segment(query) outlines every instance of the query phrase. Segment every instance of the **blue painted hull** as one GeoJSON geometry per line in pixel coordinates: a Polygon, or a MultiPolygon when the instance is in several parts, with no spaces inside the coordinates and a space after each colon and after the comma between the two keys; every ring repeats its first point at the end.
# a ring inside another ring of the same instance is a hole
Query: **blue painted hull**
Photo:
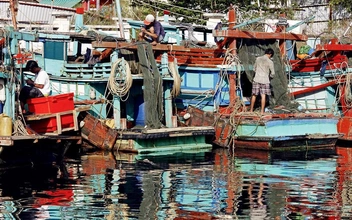
{"type": "Polygon", "coordinates": [[[236,129],[234,132],[234,142],[236,148],[243,148],[263,150],[272,150],[276,151],[289,150],[295,150],[318,149],[330,147],[334,147],[337,141],[337,138],[340,136],[337,131],[337,126],[338,118],[329,115],[328,117],[314,117],[307,115],[309,117],[279,118],[274,118],[266,120],[264,117],[259,120],[247,120],[243,119],[243,121],[238,120],[235,125],[236,129]]]}

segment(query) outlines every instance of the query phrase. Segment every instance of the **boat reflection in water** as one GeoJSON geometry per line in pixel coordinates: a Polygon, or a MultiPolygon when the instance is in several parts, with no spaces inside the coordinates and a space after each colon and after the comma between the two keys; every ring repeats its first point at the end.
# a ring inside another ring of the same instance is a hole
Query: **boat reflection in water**
{"type": "Polygon", "coordinates": [[[242,197],[247,194],[246,198],[241,201],[248,200],[239,204],[248,216],[258,216],[285,217],[289,219],[295,219],[303,217],[308,217],[309,219],[326,218],[330,217],[333,219],[339,215],[338,204],[336,201],[336,171],[337,163],[335,150],[324,150],[322,151],[313,151],[307,152],[303,151],[295,152],[265,152],[255,151],[236,151],[235,156],[236,166],[242,173],[244,177],[242,181],[243,188],[242,197]],[[245,205],[244,208],[241,204],[245,205]]]}
{"type": "MultiPolygon", "coordinates": [[[[282,152],[240,151],[236,149],[233,153],[225,149],[217,149],[212,152],[198,152],[156,156],[126,155],[98,152],[87,155],[81,157],[80,161],[66,163],[66,172],[60,170],[55,178],[49,178],[50,187],[37,187],[31,190],[30,185],[19,190],[36,192],[20,196],[11,196],[8,192],[6,185],[1,185],[3,194],[8,198],[8,203],[2,202],[3,206],[12,206],[9,212],[20,217],[31,216],[50,218],[84,218],[107,219],[262,219],[335,219],[348,218],[352,216],[350,195],[351,187],[350,181],[352,148],[338,148],[330,150],[309,152],[282,152]]],[[[0,177],[0,183],[5,181],[0,177]]]]}

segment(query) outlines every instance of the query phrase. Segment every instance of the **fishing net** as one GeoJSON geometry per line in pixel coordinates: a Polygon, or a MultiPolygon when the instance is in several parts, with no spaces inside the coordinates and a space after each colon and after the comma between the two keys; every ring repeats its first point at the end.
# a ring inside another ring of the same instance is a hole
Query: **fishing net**
{"type": "Polygon", "coordinates": [[[162,81],[154,56],[151,45],[149,44],[137,45],[138,55],[140,66],[143,76],[143,87],[144,85],[143,93],[145,105],[144,111],[145,115],[145,125],[149,128],[160,128],[163,126],[161,122],[163,115],[163,98],[162,93],[163,95],[162,81]]]}
{"type": "Polygon", "coordinates": [[[296,108],[297,103],[292,103],[290,98],[288,94],[288,81],[287,76],[284,69],[285,67],[283,61],[281,57],[280,51],[276,40],[262,40],[244,39],[236,43],[238,49],[238,55],[244,68],[246,76],[250,82],[252,82],[255,74],[252,68],[254,64],[257,57],[264,55],[265,50],[271,47],[274,51],[273,61],[274,63],[275,74],[273,78],[270,82],[272,89],[272,94],[269,99],[270,106],[272,107],[282,105],[288,108],[296,108]]]}
{"type": "Polygon", "coordinates": [[[139,68],[138,61],[137,57],[134,51],[126,49],[120,49],[120,52],[119,50],[121,57],[122,57],[126,60],[129,65],[132,74],[140,74],[141,72],[139,68]]]}

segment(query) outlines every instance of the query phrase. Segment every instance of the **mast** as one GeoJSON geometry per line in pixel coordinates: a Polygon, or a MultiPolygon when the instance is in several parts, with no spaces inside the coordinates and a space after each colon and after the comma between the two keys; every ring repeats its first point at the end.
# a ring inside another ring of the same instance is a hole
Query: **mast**
{"type": "Polygon", "coordinates": [[[18,0],[10,0],[10,6],[12,17],[12,21],[14,28],[14,30],[18,30],[17,25],[17,20],[16,16],[17,18],[18,4],[18,0]]]}
{"type": "Polygon", "coordinates": [[[119,24],[120,36],[121,38],[125,38],[123,24],[122,18],[121,7],[120,0],[116,0],[116,11],[118,16],[119,24]]]}
{"type": "MultiPolygon", "coordinates": [[[[232,107],[235,105],[236,95],[236,74],[230,74],[229,77],[229,91],[230,101],[229,106],[232,107]]],[[[229,14],[229,29],[234,29],[234,28],[236,24],[236,16],[234,8],[231,3],[229,14]]],[[[236,40],[237,39],[233,38],[228,42],[230,42],[229,49],[230,49],[232,54],[235,55],[237,54],[236,47],[236,40]]],[[[240,70],[238,68],[237,70],[237,74],[240,74],[240,70]]]]}

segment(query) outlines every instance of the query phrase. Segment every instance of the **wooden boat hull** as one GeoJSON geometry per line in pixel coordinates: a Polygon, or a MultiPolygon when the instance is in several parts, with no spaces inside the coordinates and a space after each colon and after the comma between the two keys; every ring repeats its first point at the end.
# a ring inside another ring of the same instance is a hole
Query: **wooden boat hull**
{"type": "Polygon", "coordinates": [[[213,143],[221,147],[229,148],[233,146],[236,148],[242,148],[264,150],[275,150],[280,151],[284,150],[315,149],[334,147],[338,139],[341,135],[337,131],[338,118],[332,114],[316,113],[296,113],[274,114],[267,114],[262,116],[252,113],[242,113],[230,115],[219,115],[204,111],[190,106],[186,111],[192,116],[185,123],[190,126],[201,126],[207,124],[214,124],[215,132],[213,143]]]}
{"type": "Polygon", "coordinates": [[[285,161],[300,160],[303,158],[311,160],[336,156],[336,151],[335,147],[330,149],[313,150],[307,149],[308,150],[286,151],[266,151],[254,149],[249,149],[239,148],[234,151],[234,155],[238,158],[248,158],[252,160],[258,161],[263,164],[272,163],[276,161],[285,161]]]}
{"type": "Polygon", "coordinates": [[[338,138],[338,142],[342,144],[340,145],[346,146],[346,144],[350,144],[352,140],[352,117],[347,116],[344,116],[339,120],[338,125],[338,131],[343,135],[338,138]]]}
{"type": "Polygon", "coordinates": [[[81,118],[83,124],[81,131],[82,137],[85,141],[102,150],[109,150],[125,152],[129,152],[143,154],[147,154],[159,152],[181,152],[191,150],[209,149],[212,148],[212,144],[207,143],[207,136],[214,136],[214,129],[212,126],[190,127],[165,128],[155,129],[149,129],[139,128],[125,130],[110,128],[101,121],[88,113],[81,118]]]}
{"type": "Polygon", "coordinates": [[[287,136],[265,137],[241,136],[234,138],[234,147],[236,148],[255,149],[259,150],[276,151],[299,150],[306,150],[321,149],[334,148],[338,138],[341,135],[337,134],[312,134],[308,135],[297,135],[287,136]]]}
{"type": "Polygon", "coordinates": [[[275,150],[280,151],[284,150],[315,149],[334,147],[340,134],[337,131],[337,126],[338,119],[330,114],[296,114],[290,115],[285,114],[276,116],[272,115],[264,116],[262,118],[252,117],[237,118],[236,125],[236,129],[234,132],[234,146],[240,148],[267,150],[275,150]]]}

